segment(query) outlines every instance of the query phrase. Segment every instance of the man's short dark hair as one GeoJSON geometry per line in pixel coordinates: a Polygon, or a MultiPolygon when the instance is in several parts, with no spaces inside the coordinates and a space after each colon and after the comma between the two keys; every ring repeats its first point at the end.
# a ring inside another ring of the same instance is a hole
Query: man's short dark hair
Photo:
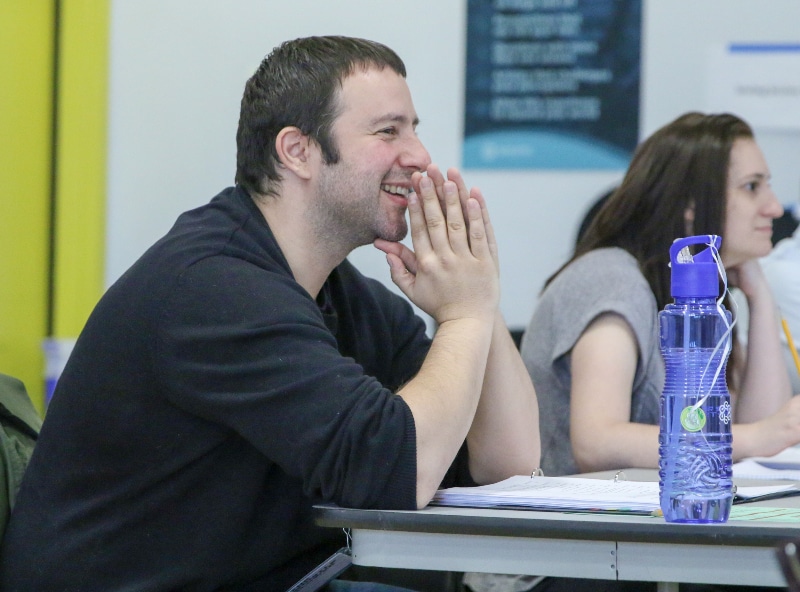
{"type": "Polygon", "coordinates": [[[405,65],[394,51],[379,43],[363,39],[338,36],[300,38],[285,42],[273,50],[262,62],[255,74],[247,81],[242,99],[237,137],[237,168],[235,181],[251,194],[276,195],[281,178],[277,166],[279,162],[275,141],[280,130],[288,126],[294,126],[320,146],[325,162],[331,165],[339,160],[338,147],[332,137],[332,125],[338,113],[337,91],[342,87],[344,79],[358,68],[390,68],[402,76],[406,76],[405,65]]]}

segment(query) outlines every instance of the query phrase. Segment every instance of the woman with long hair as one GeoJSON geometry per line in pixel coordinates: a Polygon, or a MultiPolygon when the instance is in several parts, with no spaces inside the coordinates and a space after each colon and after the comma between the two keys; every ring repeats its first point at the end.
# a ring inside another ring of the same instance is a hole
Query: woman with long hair
{"type": "Polygon", "coordinates": [[[759,455],[770,455],[800,441],[800,397],[792,398],[789,376],[783,362],[775,304],[758,259],[771,251],[772,220],[782,215],[782,208],[769,184],[770,172],[748,124],[734,115],[687,113],[654,133],[638,147],[622,183],[598,213],[578,243],[571,259],[548,280],[520,346],[539,397],[543,470],[550,476],[632,467],[657,468],[659,399],[665,378],[659,345],[657,312],[670,302],[669,248],[675,238],[712,233],[723,237],[720,252],[729,285],[741,289],[750,310],[747,348],[735,345],[728,367],[728,383],[734,411],[733,459],[759,455]]]}

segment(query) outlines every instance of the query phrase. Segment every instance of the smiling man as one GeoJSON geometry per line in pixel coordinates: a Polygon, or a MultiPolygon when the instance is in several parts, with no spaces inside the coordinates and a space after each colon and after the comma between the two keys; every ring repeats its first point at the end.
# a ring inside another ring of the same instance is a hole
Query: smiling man
{"type": "Polygon", "coordinates": [[[533,387],[498,310],[499,286],[496,244],[483,195],[466,187],[458,171],[439,172],[415,133],[417,119],[400,58],[385,46],[356,38],[320,37],[290,41],[273,50],[246,85],[239,122],[236,185],[185,215],[103,297],[83,330],[54,395],[3,544],[0,583],[2,590],[284,590],[345,542],[342,532],[313,525],[312,504],[328,501],[350,507],[412,509],[426,506],[439,486],[491,482],[536,468],[539,460],[538,409],[533,387]],[[438,322],[433,340],[406,300],[358,272],[345,258],[355,247],[372,243],[386,254],[392,277],[403,293],[438,322]],[[414,250],[398,242],[408,233],[407,211],[414,250]]]}

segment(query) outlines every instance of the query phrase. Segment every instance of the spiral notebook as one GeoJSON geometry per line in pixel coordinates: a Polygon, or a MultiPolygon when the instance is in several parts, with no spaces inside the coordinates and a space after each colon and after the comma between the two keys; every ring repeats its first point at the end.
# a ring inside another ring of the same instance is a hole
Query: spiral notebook
{"type": "MultiPolygon", "coordinates": [[[[431,505],[490,508],[507,508],[539,510],[606,512],[619,512],[641,514],[650,514],[659,512],[659,484],[655,482],[629,481],[618,479],[595,479],[575,477],[515,476],[494,484],[474,487],[459,487],[440,489],[433,498],[431,505]]],[[[800,489],[795,488],[793,484],[758,487],[738,487],[735,501],[753,501],[780,496],[800,494],[800,489]]]]}
{"type": "Polygon", "coordinates": [[[566,477],[526,476],[515,476],[494,484],[474,487],[456,487],[438,490],[431,503],[440,505],[480,507],[517,507],[535,509],[569,510],[624,511],[651,513],[659,508],[658,483],[566,477]]]}

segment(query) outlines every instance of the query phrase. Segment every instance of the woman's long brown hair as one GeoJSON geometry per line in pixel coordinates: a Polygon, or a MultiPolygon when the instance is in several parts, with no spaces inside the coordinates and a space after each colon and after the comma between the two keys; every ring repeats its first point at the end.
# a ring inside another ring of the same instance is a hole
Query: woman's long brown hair
{"type": "MultiPolygon", "coordinates": [[[[571,259],[546,281],[545,287],[571,262],[590,251],[604,247],[618,247],[626,250],[635,258],[655,297],[659,311],[672,300],[670,288],[669,248],[675,239],[689,235],[712,234],[723,235],[726,212],[728,174],[732,147],[737,138],[753,139],[753,131],[746,122],[732,114],[705,114],[690,111],[660,129],[638,146],[622,183],[606,201],[579,240],[571,259]],[[694,222],[687,229],[686,212],[692,208],[694,212],[694,222]]],[[[734,360],[738,357],[734,334],[734,347],[727,370],[728,385],[735,391],[734,360]]]]}
{"type": "Polygon", "coordinates": [[[686,211],[694,209],[694,219],[690,234],[723,234],[726,211],[727,181],[731,150],[734,142],[740,138],[753,138],[753,132],[747,123],[732,114],[705,114],[693,112],[683,115],[654,133],[638,147],[622,182],[598,212],[577,244],[573,255],[567,263],[546,281],[547,286],[569,262],[592,250],[603,247],[621,247],[636,259],[656,298],[659,310],[671,301],[670,289],[669,248],[674,240],[687,235],[686,211]]]}

